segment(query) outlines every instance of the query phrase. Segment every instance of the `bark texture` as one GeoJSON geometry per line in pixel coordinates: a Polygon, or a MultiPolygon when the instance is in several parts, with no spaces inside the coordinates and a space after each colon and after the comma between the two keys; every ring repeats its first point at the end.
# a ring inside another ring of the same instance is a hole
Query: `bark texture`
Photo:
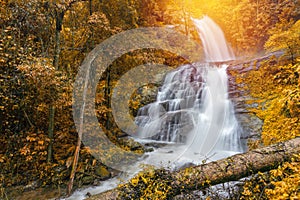
{"type": "MultiPolygon", "coordinates": [[[[171,173],[172,181],[172,192],[173,196],[183,193],[201,189],[214,185],[230,181],[235,181],[259,172],[264,172],[276,168],[285,161],[289,161],[295,154],[300,154],[300,137],[284,142],[279,143],[266,147],[250,151],[242,154],[238,154],[224,159],[197,166],[176,171],[171,173]]],[[[93,200],[118,199],[118,189],[114,189],[91,197],[89,200],[93,200]]]]}

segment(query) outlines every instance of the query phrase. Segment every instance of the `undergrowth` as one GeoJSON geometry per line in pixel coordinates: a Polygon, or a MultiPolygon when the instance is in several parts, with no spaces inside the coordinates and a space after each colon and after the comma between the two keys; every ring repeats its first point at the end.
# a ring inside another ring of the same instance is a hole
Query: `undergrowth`
{"type": "MultiPolygon", "coordinates": [[[[268,60],[262,63],[258,70],[251,71],[247,76],[243,75],[243,80],[246,84],[246,88],[254,99],[250,103],[256,103],[257,107],[249,109],[254,114],[264,121],[262,129],[261,141],[251,142],[251,148],[255,148],[261,146],[265,146],[295,138],[300,136],[300,92],[299,88],[300,84],[300,59],[297,59],[295,64],[291,64],[287,62],[281,62],[280,64],[274,56],[268,60]]],[[[242,195],[241,199],[298,199],[300,196],[300,154],[294,156],[291,162],[286,162],[277,168],[267,173],[259,173],[244,184],[242,195]]]]}

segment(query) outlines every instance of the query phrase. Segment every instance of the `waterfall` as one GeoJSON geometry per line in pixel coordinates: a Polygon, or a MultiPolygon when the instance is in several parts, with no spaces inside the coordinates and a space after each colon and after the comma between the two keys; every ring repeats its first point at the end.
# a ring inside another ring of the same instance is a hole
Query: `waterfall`
{"type": "Polygon", "coordinates": [[[207,16],[205,16],[201,19],[193,19],[193,21],[197,29],[204,48],[204,50],[206,62],[223,62],[231,60],[235,60],[235,57],[233,52],[230,46],[228,46],[222,30],[221,29],[212,19],[207,16]]]}
{"type": "Polygon", "coordinates": [[[222,30],[208,17],[206,16],[199,20],[193,19],[203,44],[205,55],[205,63],[196,63],[182,66],[172,71],[166,75],[164,82],[159,91],[155,102],[143,107],[138,111],[138,115],[135,120],[139,127],[139,137],[134,139],[141,142],[150,143],[154,141],[162,144],[152,152],[145,153],[145,156],[134,165],[128,166],[127,173],[121,173],[121,175],[112,179],[97,187],[75,192],[68,200],[79,199],[84,199],[87,192],[94,194],[109,190],[115,187],[119,184],[119,179],[124,180],[128,180],[141,170],[141,166],[149,164],[158,167],[168,167],[177,168],[190,163],[201,164],[203,160],[208,161],[220,159],[243,151],[240,141],[241,130],[234,114],[233,106],[228,96],[226,65],[221,63],[229,60],[233,60],[234,56],[224,37],[222,30]]]}
{"type": "Polygon", "coordinates": [[[228,79],[226,71],[227,65],[223,64],[216,65],[230,60],[234,60],[234,55],[230,47],[228,46],[223,33],[219,26],[207,16],[200,19],[193,19],[203,45],[205,56],[205,63],[196,63],[182,66],[174,70],[166,75],[164,82],[158,93],[156,101],[141,108],[135,120],[139,127],[139,138],[149,139],[162,142],[174,143],[183,146],[180,157],[189,157],[192,161],[198,156],[202,159],[216,155],[216,159],[228,156],[242,151],[240,140],[241,129],[236,119],[232,103],[228,97],[228,79]]]}

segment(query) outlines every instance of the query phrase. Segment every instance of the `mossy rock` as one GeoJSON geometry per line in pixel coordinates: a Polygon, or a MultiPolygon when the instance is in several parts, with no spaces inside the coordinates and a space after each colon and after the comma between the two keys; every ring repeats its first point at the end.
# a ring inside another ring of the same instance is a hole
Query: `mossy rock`
{"type": "Polygon", "coordinates": [[[94,177],[92,176],[84,176],[82,179],[82,184],[86,185],[91,184],[93,183],[94,179],[94,177]]]}
{"type": "Polygon", "coordinates": [[[102,179],[107,179],[111,177],[111,173],[103,166],[99,166],[95,168],[95,175],[96,175],[102,179]]]}
{"type": "Polygon", "coordinates": [[[143,152],[144,152],[145,149],[144,149],[143,145],[142,145],[138,142],[133,139],[134,138],[127,137],[125,138],[121,138],[119,141],[120,144],[126,147],[129,147],[131,151],[135,151],[139,150],[143,152]]]}

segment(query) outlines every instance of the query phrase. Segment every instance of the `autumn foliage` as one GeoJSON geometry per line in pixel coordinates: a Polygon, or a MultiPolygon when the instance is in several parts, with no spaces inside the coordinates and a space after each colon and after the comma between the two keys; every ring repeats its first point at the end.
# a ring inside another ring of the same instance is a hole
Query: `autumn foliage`
{"type": "MultiPolygon", "coordinates": [[[[114,1],[74,0],[59,1],[49,0],[1,0],[0,17],[0,132],[0,198],[6,194],[6,190],[12,186],[25,185],[35,182],[40,186],[51,185],[55,187],[64,186],[69,178],[77,137],[77,133],[72,116],[72,98],[73,84],[80,65],[85,57],[95,46],[113,35],[129,29],[153,26],[174,25],[177,30],[187,35],[192,39],[199,40],[189,17],[199,17],[207,14],[220,24],[237,55],[253,55],[266,49],[270,51],[279,50],[285,52],[285,62],[277,61],[275,65],[271,60],[262,64],[260,68],[243,79],[259,106],[253,112],[264,121],[262,136],[262,144],[267,145],[299,136],[299,102],[300,98],[299,89],[299,42],[299,1],[245,0],[240,1],[232,0],[219,1],[193,0],[188,2],[179,0],[171,1],[146,0],[136,1],[118,0],[114,1]],[[53,129],[48,125],[53,121],[53,129]],[[56,111],[51,114],[51,109],[56,111]]],[[[168,52],[150,49],[128,53],[116,60],[108,69],[98,83],[96,103],[96,111],[100,125],[104,128],[109,137],[125,149],[131,149],[119,140],[119,136],[124,135],[112,121],[110,104],[111,92],[117,81],[123,74],[137,65],[148,63],[158,63],[176,67],[186,61],[168,52]]],[[[95,179],[103,179],[110,176],[111,169],[101,164],[91,156],[90,150],[82,145],[79,161],[76,171],[76,185],[92,184],[95,179]]],[[[298,156],[294,162],[288,163],[276,171],[270,172],[276,177],[281,176],[280,182],[273,179],[275,190],[266,190],[266,195],[283,196],[277,188],[281,188],[284,180],[288,185],[299,179],[294,176],[299,168],[298,156]],[[285,173],[289,167],[294,173],[285,173]]],[[[142,106],[136,95],[130,105],[133,114],[142,106]]]]}
{"type": "MultiPolygon", "coordinates": [[[[299,49],[299,30],[295,31],[295,27],[300,23],[298,22],[285,24],[285,31],[276,28],[270,32],[273,34],[265,44],[266,49],[280,50],[284,53],[280,56],[272,56],[260,63],[255,63],[257,70],[253,70],[246,75],[239,76],[245,84],[244,89],[248,91],[252,99],[247,102],[252,107],[248,109],[263,121],[261,140],[251,143],[250,148],[255,148],[264,145],[268,145],[287,140],[300,136],[300,93],[299,89],[300,85],[300,70],[299,49]],[[275,38],[279,38],[277,41],[275,38]]],[[[242,199],[254,199],[258,198],[277,199],[296,199],[300,196],[299,189],[299,168],[300,166],[299,155],[295,155],[295,158],[290,162],[285,163],[277,169],[273,170],[268,173],[260,173],[255,176],[245,183],[242,194],[242,199]]],[[[278,26],[282,26],[281,22],[278,26]]]]}

